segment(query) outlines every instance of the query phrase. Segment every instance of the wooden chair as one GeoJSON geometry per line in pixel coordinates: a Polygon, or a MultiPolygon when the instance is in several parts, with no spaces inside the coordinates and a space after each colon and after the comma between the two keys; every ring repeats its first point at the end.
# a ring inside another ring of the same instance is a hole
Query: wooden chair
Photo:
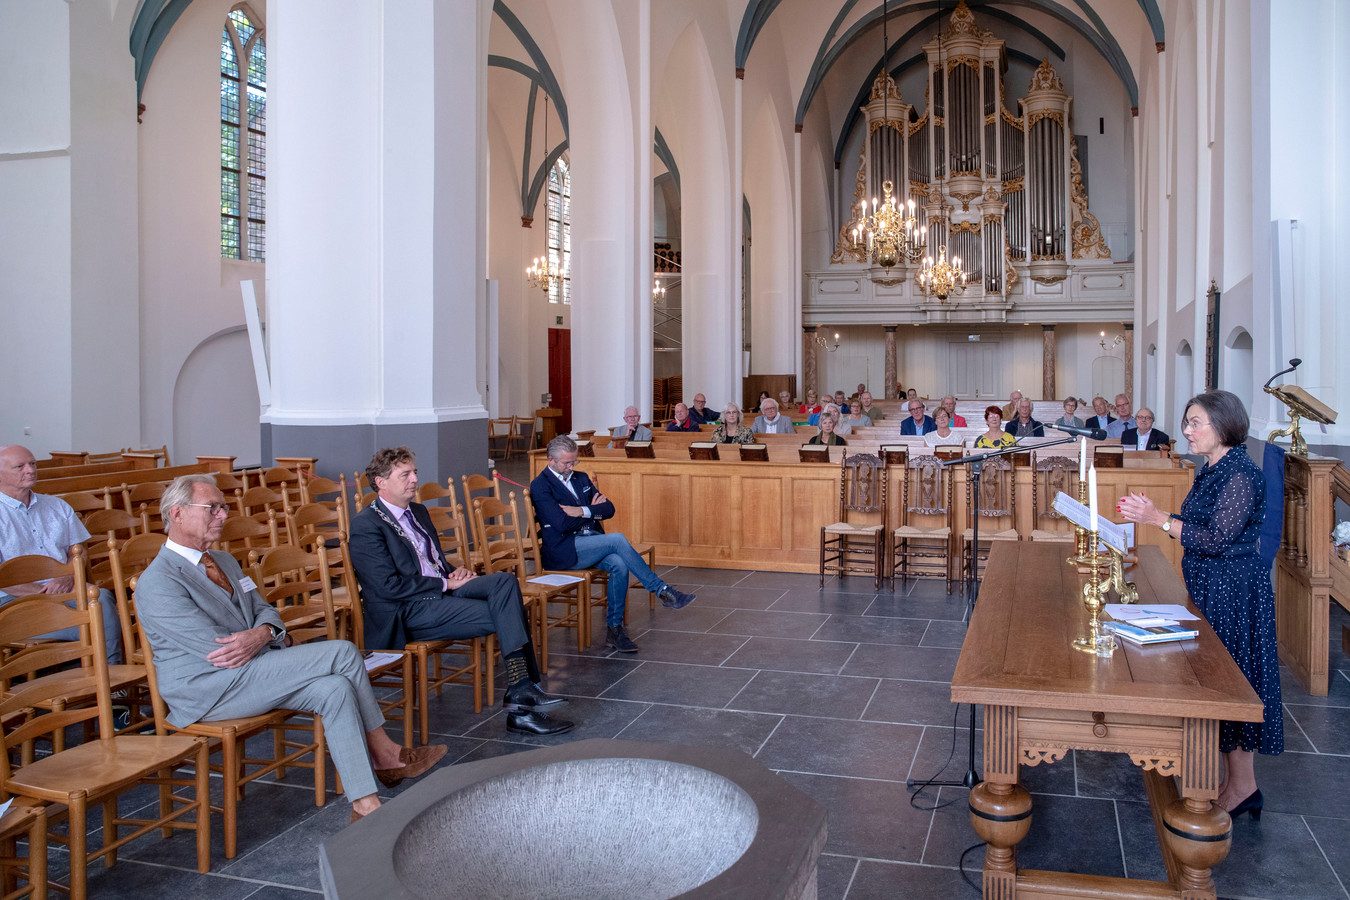
{"type": "Polygon", "coordinates": [[[288,505],[298,506],[303,500],[302,475],[298,470],[284,466],[275,466],[262,471],[262,485],[272,489],[283,496],[288,505]]]}
{"type": "Polygon", "coordinates": [[[457,568],[466,568],[476,573],[482,570],[481,560],[474,555],[466,517],[462,504],[455,504],[454,508],[444,507],[427,507],[428,512],[436,532],[441,547],[448,561],[457,568]]]}
{"type": "MultiPolygon", "coordinates": [[[[339,549],[344,562],[346,589],[351,605],[351,638],[356,646],[367,658],[367,670],[379,704],[387,719],[401,721],[403,726],[403,746],[410,748],[414,746],[416,656],[408,647],[398,650],[369,647],[365,640],[364,619],[360,593],[350,559],[346,533],[341,536],[339,549]],[[398,660],[373,666],[368,657],[368,653],[395,654],[398,660]]],[[[429,738],[423,725],[423,744],[428,743],[429,738]]]]}
{"type": "Polygon", "coordinates": [[[144,482],[133,485],[122,485],[122,505],[125,510],[140,519],[144,524],[144,530],[162,530],[162,523],[159,510],[159,501],[168,484],[160,482],[144,482]]]}
{"type": "Polygon", "coordinates": [[[250,552],[274,548],[280,545],[278,519],[275,511],[270,511],[264,520],[248,517],[232,516],[223,523],[220,536],[217,540],[215,548],[230,553],[243,569],[247,567],[250,552]]]}
{"type": "Polygon", "coordinates": [[[553,586],[528,582],[527,562],[521,533],[518,508],[514,492],[510,492],[508,504],[489,496],[476,498],[473,502],[473,525],[476,541],[485,545],[500,544],[509,549],[485,563],[486,574],[509,572],[517,578],[527,616],[528,629],[535,644],[540,670],[546,673],[548,653],[547,616],[540,611],[556,596],[568,592],[577,596],[577,606],[581,599],[576,585],[553,586]]]}
{"type": "MultiPolygon", "coordinates": [[[[980,523],[979,546],[974,545],[972,528],[968,527],[962,532],[960,542],[961,566],[961,583],[964,589],[968,578],[978,579],[981,560],[986,560],[993,543],[1021,540],[1016,525],[1016,493],[1012,464],[1007,457],[992,457],[984,461],[980,484],[979,511],[980,523]]],[[[968,517],[975,517],[973,481],[966,481],[966,508],[968,517]]]]}
{"type": "MultiPolygon", "coordinates": [[[[74,586],[70,592],[41,595],[62,598],[63,602],[74,602],[77,608],[84,609],[92,598],[98,598],[98,588],[90,586],[86,580],[83,548],[77,545],[67,562],[62,563],[49,557],[36,555],[15,557],[0,564],[0,591],[9,586],[59,578],[70,578],[74,586]]],[[[89,708],[97,700],[94,673],[88,666],[80,668],[58,668],[58,663],[51,663],[53,670],[36,677],[30,672],[30,682],[49,691],[48,699],[33,704],[39,709],[59,713],[69,708],[89,708]]],[[[143,666],[133,664],[107,665],[105,644],[100,643],[105,679],[111,686],[109,690],[133,692],[146,678],[143,666]]],[[[6,652],[21,654],[48,648],[56,648],[73,642],[45,638],[24,639],[11,632],[0,630],[3,635],[6,652]]],[[[65,748],[66,732],[62,730],[53,734],[54,750],[59,751],[65,748]]],[[[9,691],[14,687],[6,677],[0,676],[0,691],[9,691]]],[[[92,737],[92,723],[86,737],[92,737]]]]}
{"type": "Polygon", "coordinates": [[[875,589],[879,589],[883,571],[886,534],[886,517],[887,511],[885,467],[880,457],[873,454],[854,454],[841,460],[839,515],[836,522],[820,527],[820,583],[823,587],[826,572],[836,573],[842,578],[850,574],[872,574],[875,589]]]}
{"type": "Polygon", "coordinates": [[[246,490],[240,499],[239,506],[240,515],[265,521],[269,512],[275,513],[280,521],[284,521],[290,514],[291,505],[286,493],[280,492],[267,486],[259,485],[246,490]]]}
{"type": "Polygon", "coordinates": [[[336,619],[332,595],[332,579],[325,553],[308,552],[297,546],[284,544],[268,550],[250,552],[248,570],[262,597],[277,610],[289,635],[297,644],[320,639],[337,640],[336,619]]]}
{"type": "Polygon", "coordinates": [[[956,555],[953,524],[954,512],[954,482],[951,471],[933,454],[908,457],[902,474],[901,525],[892,532],[893,572],[901,577],[902,582],[912,576],[936,575],[945,578],[947,593],[951,591],[952,565],[956,555]]]}
{"type": "Polygon", "coordinates": [[[535,431],[535,420],[533,416],[527,417],[513,416],[511,430],[507,440],[508,458],[515,453],[526,453],[534,447],[535,431]]]}
{"type": "Polygon", "coordinates": [[[1030,540],[1072,543],[1075,539],[1075,532],[1071,523],[1054,508],[1055,497],[1060,491],[1077,500],[1077,460],[1062,456],[1050,456],[1037,460],[1033,453],[1033,486],[1032,493],[1033,529],[1030,536],[1030,540]]]}
{"type": "Polygon", "coordinates": [[[122,509],[94,510],[86,517],[85,526],[92,536],[85,542],[89,581],[102,587],[111,587],[111,569],[108,563],[108,544],[113,539],[125,540],[149,530],[148,525],[144,519],[138,518],[122,509]]]}
{"type": "Polygon", "coordinates": [[[302,478],[300,483],[302,504],[320,503],[332,509],[338,514],[341,525],[339,530],[347,532],[350,526],[350,515],[346,480],[344,475],[340,475],[337,481],[321,477],[302,478]]]}
{"type": "MultiPolygon", "coordinates": [[[[124,663],[141,667],[146,665],[142,641],[135,623],[130,584],[158,555],[167,539],[166,535],[159,533],[137,535],[125,542],[109,541],[109,560],[112,572],[113,589],[122,636],[124,663]]],[[[153,722],[153,709],[149,693],[147,672],[147,683],[138,682],[128,688],[127,704],[130,710],[130,720],[122,731],[139,731],[141,726],[153,722]]]]}
{"type": "Polygon", "coordinates": [[[10,900],[25,897],[43,900],[47,897],[47,820],[45,807],[17,802],[0,819],[0,898],[10,900]],[[25,839],[28,844],[27,856],[19,856],[16,845],[19,839],[25,839]]]}
{"type": "MultiPolygon", "coordinates": [[[[543,567],[538,525],[529,488],[522,491],[521,511],[524,527],[523,535],[527,558],[534,562],[535,573],[568,575],[582,579],[580,597],[584,602],[579,603],[576,613],[577,645],[580,652],[590,647],[591,627],[591,610],[594,604],[593,589],[599,575],[609,575],[601,569],[549,570],[543,567]]],[[[547,620],[547,627],[573,627],[570,611],[565,611],[557,617],[550,617],[546,603],[541,609],[547,620]]],[[[566,602],[566,594],[558,598],[566,602]]]]}
{"type": "Polygon", "coordinates": [[[63,500],[70,505],[82,521],[88,514],[101,509],[111,508],[111,499],[108,490],[101,491],[78,491],[60,495],[63,500]]]}
{"type": "MultiPolygon", "coordinates": [[[[593,569],[592,574],[592,582],[598,590],[597,596],[593,598],[592,607],[607,608],[607,590],[609,573],[602,569],[593,569]]],[[[638,556],[642,557],[650,569],[654,571],[656,567],[655,556],[655,545],[647,542],[630,541],[630,545],[638,556]]],[[[655,610],[656,594],[648,590],[649,598],[649,610],[655,610]]],[[[593,486],[602,493],[599,482],[599,476],[591,476],[593,486]]],[[[630,588],[635,584],[630,578],[630,588]]],[[[628,610],[625,606],[625,618],[628,610]]]]}
{"type": "Polygon", "coordinates": [[[578,651],[583,650],[589,645],[590,605],[592,590],[592,574],[590,570],[571,572],[556,572],[546,569],[543,565],[537,538],[537,527],[528,489],[524,489],[522,497],[516,498],[514,492],[510,494],[513,519],[519,526],[523,568],[527,577],[521,590],[531,589],[538,595],[541,627],[545,635],[550,627],[572,628],[576,630],[578,651]],[[569,585],[551,586],[528,582],[530,578],[551,575],[565,575],[579,580],[569,585]],[[550,612],[549,604],[561,604],[563,610],[555,615],[550,612]]]}
{"type": "Polygon", "coordinates": [[[510,438],[514,423],[514,418],[509,416],[490,419],[488,424],[489,456],[493,457],[499,454],[501,458],[508,458],[510,454],[510,438]]]}
{"type": "Polygon", "coordinates": [[[226,502],[231,504],[235,509],[239,509],[243,493],[248,487],[246,478],[239,474],[219,472],[213,474],[217,486],[224,496],[226,502]]]}
{"type": "Polygon", "coordinates": [[[5,722],[0,760],[0,791],[48,805],[52,821],[64,817],[69,824],[65,832],[49,831],[48,839],[69,845],[69,887],[72,900],[86,899],[88,863],[101,857],[114,866],[118,848],[156,829],[189,829],[196,832],[197,871],[204,874],[210,870],[209,747],[205,738],[186,736],[114,734],[111,686],[104,650],[104,627],[97,601],[77,610],[65,606],[68,595],[36,594],[14,600],[0,608],[0,631],[11,639],[28,640],[56,630],[78,627],[80,640],[39,643],[9,655],[0,666],[0,678],[11,687],[0,700],[0,720],[5,722]],[[92,682],[96,703],[40,714],[31,713],[59,698],[66,685],[38,676],[42,670],[75,664],[92,682]],[[37,739],[86,722],[96,726],[99,737],[40,758],[15,760],[14,754],[37,739]],[[161,790],[158,816],[152,820],[119,817],[117,796],[142,784],[157,784],[161,790]],[[102,807],[102,842],[97,851],[88,847],[89,806],[102,807]],[[194,779],[173,778],[172,770],[185,763],[195,765],[194,779]]]}
{"type": "MultiPolygon", "coordinates": [[[[244,797],[244,785],[275,771],[283,778],[286,766],[310,768],[314,772],[315,806],[323,806],[326,799],[326,754],[321,717],[316,715],[311,718],[312,726],[291,721],[295,716],[308,717],[311,713],[281,709],[254,716],[225,719],[204,720],[179,728],[168,721],[169,710],[159,691],[152,647],[146,638],[143,626],[137,621],[138,642],[144,651],[156,735],[182,734],[209,741],[210,755],[220,752],[220,763],[210,764],[210,770],[221,773],[223,781],[221,806],[211,808],[222,815],[226,859],[234,858],[237,851],[238,804],[244,797]],[[273,755],[271,759],[248,757],[246,745],[248,738],[271,730],[273,738],[273,755]],[[289,738],[287,728],[308,730],[313,738],[306,742],[297,742],[289,738]],[[310,762],[300,761],[307,755],[313,755],[310,762]]],[[[134,599],[130,606],[134,619],[134,599]]]]}

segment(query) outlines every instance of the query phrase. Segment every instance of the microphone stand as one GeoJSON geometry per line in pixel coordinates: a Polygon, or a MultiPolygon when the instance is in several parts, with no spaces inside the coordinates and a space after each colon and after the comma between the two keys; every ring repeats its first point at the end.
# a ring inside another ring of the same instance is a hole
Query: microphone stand
{"type": "MultiPolygon", "coordinates": [[[[1030,449],[1016,444],[1004,449],[994,450],[942,462],[942,466],[968,465],[973,501],[971,513],[972,519],[972,561],[971,576],[966,588],[966,607],[962,622],[968,622],[979,590],[978,541],[980,510],[980,482],[983,465],[986,459],[1026,451],[1030,449]]],[[[971,788],[982,781],[975,767],[976,706],[972,703],[970,707],[968,739],[968,768],[961,780],[926,780],[918,783],[914,778],[907,779],[907,789],[914,792],[916,783],[923,787],[960,786],[971,788]]],[[[1072,436],[1037,444],[1036,449],[1076,442],[1076,437],[1072,436]]]]}

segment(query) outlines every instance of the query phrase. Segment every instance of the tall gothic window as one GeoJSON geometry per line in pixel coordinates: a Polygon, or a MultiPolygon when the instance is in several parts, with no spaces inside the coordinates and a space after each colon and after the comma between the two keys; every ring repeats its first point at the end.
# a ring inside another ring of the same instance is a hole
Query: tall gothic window
{"type": "Polygon", "coordinates": [[[547,214],[547,232],[548,262],[550,270],[560,270],[565,274],[561,280],[552,284],[549,290],[549,302],[570,304],[570,214],[571,200],[569,168],[565,160],[560,157],[550,171],[548,183],[547,214]]]}
{"type": "Polygon", "coordinates": [[[265,260],[265,176],[266,70],[263,20],[246,4],[239,4],[229,12],[222,34],[220,51],[221,65],[220,98],[221,132],[221,256],[260,262],[265,260]]]}

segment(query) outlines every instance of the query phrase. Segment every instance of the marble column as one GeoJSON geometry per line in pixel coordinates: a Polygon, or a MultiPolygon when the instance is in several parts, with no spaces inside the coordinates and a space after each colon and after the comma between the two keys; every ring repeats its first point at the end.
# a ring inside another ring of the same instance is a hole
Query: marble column
{"type": "Polygon", "coordinates": [[[897,326],[883,326],[885,334],[884,382],[884,397],[888,400],[897,399],[897,369],[896,334],[897,326]]]}
{"type": "Polygon", "coordinates": [[[803,384],[801,388],[801,394],[804,399],[808,390],[817,389],[818,372],[816,351],[817,347],[816,340],[817,325],[803,325],[803,384]]]}
{"type": "Polygon", "coordinates": [[[1136,402],[1141,402],[1134,396],[1134,358],[1135,340],[1133,323],[1124,323],[1124,375],[1125,381],[1124,392],[1136,402]]]}
{"type": "Polygon", "coordinates": [[[1055,353],[1056,345],[1055,324],[1043,324],[1043,348],[1042,399],[1052,399],[1058,396],[1056,384],[1056,360],[1055,353]]]}

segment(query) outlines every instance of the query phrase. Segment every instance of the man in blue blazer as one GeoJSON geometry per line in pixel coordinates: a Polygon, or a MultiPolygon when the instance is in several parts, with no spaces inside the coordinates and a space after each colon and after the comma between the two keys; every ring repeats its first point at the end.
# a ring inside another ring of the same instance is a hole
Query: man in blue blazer
{"type": "Polygon", "coordinates": [[[907,407],[911,416],[903,421],[901,427],[901,435],[921,436],[937,429],[934,419],[925,413],[925,405],[920,399],[910,399],[907,407]]]}
{"type": "Polygon", "coordinates": [[[622,534],[605,534],[601,520],[612,518],[616,510],[611,502],[597,490],[586,473],[573,470],[578,456],[576,443],[567,435],[560,435],[547,445],[548,466],[530,483],[531,496],[540,531],[542,561],[545,568],[557,570],[600,568],[608,573],[608,591],[606,647],[629,653],[638,651],[638,647],[627,635],[623,620],[630,575],[636,576],[643,587],[659,596],[666,607],[679,609],[693,601],[696,596],[678,591],[655,575],[622,534]]]}
{"type": "Polygon", "coordinates": [[[544,711],[567,702],[537,688],[538,670],[526,625],[518,580],[506,571],[480,577],[468,569],[452,567],[445,558],[426,507],[416,502],[417,472],[414,454],[405,446],[378,450],[365,472],[378,497],[353,518],[349,545],[353,566],[361,587],[367,646],[382,649],[402,649],[409,640],[442,640],[470,638],[496,633],[509,682],[503,699],[509,731],[543,735],[563,733],[574,727],[571,722],[550,717],[544,711]]]}
{"type": "Polygon", "coordinates": [[[353,808],[352,822],[380,806],[375,779],[390,787],[428,770],[447,752],[444,744],[402,749],[384,732],[384,720],[359,651],[348,641],[318,641],[292,647],[278,612],[264,599],[230,554],[208,549],[218,538],[230,508],[211,475],[197,474],[178,477],[162,495],[160,506],[169,540],[137,580],[134,603],[154,658],[161,693],[169,708],[169,721],[180,728],[203,721],[255,716],[277,709],[297,709],[322,715],[326,744],[353,808]]]}

